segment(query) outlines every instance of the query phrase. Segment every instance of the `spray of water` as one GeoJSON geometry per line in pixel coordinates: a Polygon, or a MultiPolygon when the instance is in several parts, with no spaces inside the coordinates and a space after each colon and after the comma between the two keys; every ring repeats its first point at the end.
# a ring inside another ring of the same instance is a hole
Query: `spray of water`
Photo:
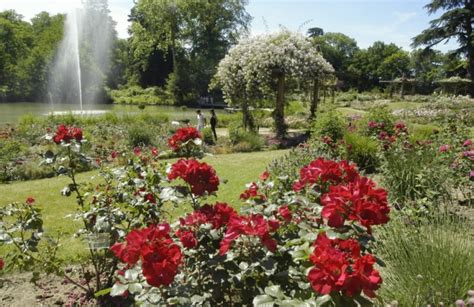
{"type": "Polygon", "coordinates": [[[64,103],[77,105],[82,111],[85,106],[103,102],[105,84],[110,68],[110,61],[111,47],[115,33],[113,27],[113,21],[108,17],[107,0],[93,1],[84,1],[84,8],[74,9],[67,13],[65,18],[63,38],[57,50],[50,70],[48,88],[48,98],[52,104],[64,103]]]}

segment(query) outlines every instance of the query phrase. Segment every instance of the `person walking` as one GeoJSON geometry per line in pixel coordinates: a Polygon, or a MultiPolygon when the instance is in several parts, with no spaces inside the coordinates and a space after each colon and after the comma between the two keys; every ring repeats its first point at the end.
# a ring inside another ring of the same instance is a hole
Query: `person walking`
{"type": "Polygon", "coordinates": [[[200,132],[205,127],[206,121],[205,117],[204,116],[201,112],[201,110],[198,110],[196,111],[197,115],[197,125],[196,129],[200,132]]]}
{"type": "Polygon", "coordinates": [[[212,132],[216,141],[217,141],[216,126],[217,128],[217,117],[215,112],[212,108],[211,113],[210,123],[212,132]]]}

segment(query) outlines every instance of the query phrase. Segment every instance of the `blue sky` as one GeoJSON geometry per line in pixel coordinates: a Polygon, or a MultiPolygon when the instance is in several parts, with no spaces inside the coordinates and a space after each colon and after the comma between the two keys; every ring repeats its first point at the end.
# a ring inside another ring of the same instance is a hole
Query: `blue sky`
{"type": "MultiPolygon", "coordinates": [[[[423,7],[429,0],[250,0],[247,10],[253,18],[251,29],[252,35],[276,31],[282,26],[294,31],[305,32],[307,28],[314,27],[323,28],[325,32],[341,32],[355,39],[361,49],[369,46],[375,41],[392,42],[410,51],[411,38],[419,33],[429,25],[429,21],[436,16],[429,16],[423,7]]],[[[81,0],[0,0],[0,10],[14,9],[27,18],[31,18],[40,11],[47,11],[52,13],[65,12],[73,7],[80,7],[81,0]]],[[[118,37],[127,38],[127,16],[133,5],[133,0],[109,0],[112,18],[117,22],[118,37]]],[[[437,48],[444,51],[452,49],[456,46],[454,41],[446,45],[441,45],[437,48]]]]}

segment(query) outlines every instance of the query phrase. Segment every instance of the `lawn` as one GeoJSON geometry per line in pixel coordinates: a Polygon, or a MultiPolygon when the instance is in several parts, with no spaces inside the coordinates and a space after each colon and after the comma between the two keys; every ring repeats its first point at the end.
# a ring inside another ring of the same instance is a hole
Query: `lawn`
{"type": "MultiPolygon", "coordinates": [[[[45,233],[56,234],[63,231],[62,245],[68,247],[61,249],[61,254],[67,258],[83,254],[79,251],[86,251],[85,247],[77,240],[71,237],[77,226],[67,215],[74,212],[75,206],[75,198],[61,196],[60,191],[70,180],[65,177],[54,178],[0,185],[0,206],[16,201],[22,201],[31,196],[36,199],[36,204],[42,208],[45,227],[45,233]]],[[[245,184],[257,179],[271,161],[282,156],[288,152],[287,150],[273,151],[209,156],[203,159],[215,168],[221,182],[217,197],[211,201],[217,200],[227,202],[239,209],[242,204],[239,200],[239,195],[245,188],[245,184]]],[[[85,182],[98,179],[96,171],[79,174],[79,182],[85,182]]],[[[172,212],[172,216],[177,217],[191,208],[181,208],[172,212]]]]}

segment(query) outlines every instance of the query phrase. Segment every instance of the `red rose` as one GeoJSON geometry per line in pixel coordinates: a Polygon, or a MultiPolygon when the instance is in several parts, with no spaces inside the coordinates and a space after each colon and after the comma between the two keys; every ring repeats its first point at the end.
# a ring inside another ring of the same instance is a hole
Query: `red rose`
{"type": "Polygon", "coordinates": [[[322,217],[328,220],[328,225],[336,228],[344,226],[344,220],[358,221],[370,231],[371,225],[378,225],[387,223],[389,219],[388,215],[390,211],[387,199],[387,192],[383,189],[375,189],[375,183],[366,177],[362,177],[346,185],[331,186],[328,193],[324,194],[321,198],[321,203],[323,206],[322,217]]]}
{"type": "Polygon", "coordinates": [[[266,196],[258,192],[258,187],[256,183],[254,182],[252,182],[247,190],[240,194],[240,199],[246,200],[248,199],[252,199],[262,201],[266,200],[266,196]]]}
{"type": "Polygon", "coordinates": [[[307,276],[313,289],[320,294],[330,294],[333,292],[341,292],[345,295],[351,297],[357,296],[363,291],[366,296],[375,297],[375,292],[380,286],[382,280],[378,272],[374,269],[375,259],[371,254],[361,255],[359,243],[353,239],[344,240],[338,239],[330,240],[325,233],[320,233],[317,238],[314,244],[315,248],[313,252],[310,256],[310,260],[314,265],[307,276]]]}
{"type": "Polygon", "coordinates": [[[262,181],[266,181],[269,177],[270,175],[268,171],[264,171],[259,177],[260,180],[262,181]]]}
{"type": "Polygon", "coordinates": [[[113,159],[117,158],[118,154],[118,152],[116,151],[112,151],[111,156],[112,160],[113,159]]]}
{"type": "Polygon", "coordinates": [[[241,235],[254,236],[258,237],[263,245],[269,250],[273,252],[276,250],[277,243],[270,235],[270,231],[275,231],[275,224],[266,220],[262,214],[256,214],[258,215],[243,216],[232,216],[227,225],[226,233],[220,244],[220,254],[223,255],[229,250],[232,243],[234,241],[241,235]]]}
{"type": "Polygon", "coordinates": [[[189,230],[182,230],[178,229],[176,233],[176,236],[179,237],[180,240],[184,247],[189,248],[193,248],[197,246],[198,244],[197,240],[193,232],[189,230]]]}
{"type": "Polygon", "coordinates": [[[168,144],[170,148],[174,151],[178,151],[180,149],[181,145],[191,140],[197,139],[201,139],[201,136],[199,132],[196,128],[192,127],[185,127],[177,129],[174,135],[168,139],[168,144]]]}
{"type": "Polygon", "coordinates": [[[142,260],[142,271],[147,281],[151,286],[158,287],[171,284],[175,276],[178,272],[178,268],[182,260],[182,254],[178,245],[174,243],[169,234],[171,227],[167,224],[161,224],[157,225],[152,225],[146,228],[137,230],[133,230],[125,237],[126,243],[116,243],[111,247],[111,251],[122,261],[130,265],[134,265],[138,260],[142,260]]]}
{"type": "Polygon", "coordinates": [[[285,205],[278,208],[278,211],[280,215],[286,223],[290,223],[292,218],[292,213],[288,206],[289,205],[285,205]]]}
{"type": "Polygon", "coordinates": [[[359,175],[354,165],[345,161],[337,162],[331,160],[327,160],[323,158],[318,158],[300,170],[300,177],[299,181],[295,182],[293,186],[294,191],[298,192],[305,188],[306,185],[323,184],[338,184],[344,182],[350,182],[359,176],[359,175]]]}
{"type": "Polygon", "coordinates": [[[141,148],[139,147],[135,147],[134,149],[134,153],[136,156],[140,156],[141,154],[141,148]]]}
{"type": "Polygon", "coordinates": [[[70,143],[71,140],[74,139],[79,143],[81,142],[83,138],[83,134],[82,129],[75,127],[68,127],[63,124],[62,124],[58,126],[54,136],[53,141],[58,144],[62,142],[66,143],[70,143]]]}
{"type": "Polygon", "coordinates": [[[157,156],[159,152],[157,148],[156,147],[152,147],[151,149],[151,153],[153,156],[157,156]]]}
{"type": "Polygon", "coordinates": [[[200,196],[204,195],[206,192],[210,194],[218,190],[219,180],[216,174],[214,169],[206,163],[201,163],[196,160],[192,159],[181,159],[172,165],[170,173],[168,175],[168,179],[171,180],[178,178],[182,179],[190,185],[191,191],[194,194],[200,196]]]}
{"type": "Polygon", "coordinates": [[[1,257],[0,259],[0,270],[3,270],[4,266],[4,261],[1,257]]]}
{"type": "Polygon", "coordinates": [[[26,200],[26,203],[30,205],[32,205],[35,201],[36,200],[32,197],[28,197],[26,200]]]}

